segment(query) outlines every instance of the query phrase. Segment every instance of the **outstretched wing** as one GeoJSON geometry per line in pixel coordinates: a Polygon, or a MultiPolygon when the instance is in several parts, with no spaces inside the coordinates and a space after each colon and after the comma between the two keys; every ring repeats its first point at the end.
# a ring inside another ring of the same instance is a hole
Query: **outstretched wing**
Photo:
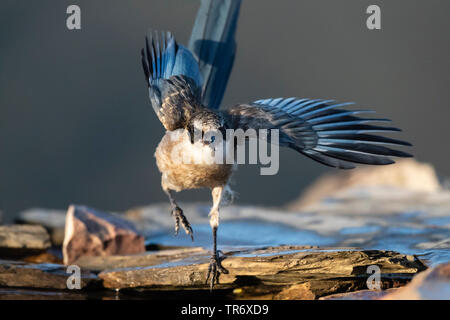
{"type": "Polygon", "coordinates": [[[198,64],[189,50],[182,46],[177,44],[173,36],[170,32],[161,32],[163,33],[152,32],[149,37],[146,37],[146,44],[145,48],[141,50],[142,60],[142,64],[149,90],[149,97],[153,108],[161,122],[167,130],[174,130],[178,128],[182,128],[187,120],[199,104],[200,94],[200,90],[202,82],[198,64]]]}
{"type": "Polygon", "coordinates": [[[307,156],[325,165],[346,169],[354,168],[353,163],[380,165],[395,163],[390,157],[412,157],[408,153],[386,147],[390,145],[399,146],[410,146],[410,143],[374,134],[387,132],[402,131],[396,128],[374,125],[369,123],[376,122],[386,122],[391,120],[385,119],[369,118],[365,119],[355,116],[359,114],[373,112],[366,110],[348,110],[340,108],[354,103],[337,103],[331,100],[318,100],[291,98],[271,99],[259,100],[249,104],[238,105],[225,111],[228,116],[228,125],[234,129],[279,129],[279,144],[294,149],[307,156]]]}
{"type": "Polygon", "coordinates": [[[191,35],[188,47],[194,54],[199,64],[200,70],[204,81],[202,89],[202,103],[206,106],[212,109],[218,109],[222,100],[231,71],[234,60],[236,48],[235,35],[241,0],[202,0],[191,35]]]}

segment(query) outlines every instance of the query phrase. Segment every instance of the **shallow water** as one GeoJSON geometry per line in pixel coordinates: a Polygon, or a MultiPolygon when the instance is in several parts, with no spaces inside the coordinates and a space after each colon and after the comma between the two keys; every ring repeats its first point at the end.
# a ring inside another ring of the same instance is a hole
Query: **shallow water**
{"type": "MultiPolygon", "coordinates": [[[[265,246],[288,245],[303,245],[325,247],[329,248],[354,247],[366,249],[391,250],[406,254],[414,254],[427,261],[432,265],[450,261],[450,250],[446,248],[428,248],[424,249],[416,246],[426,243],[433,243],[440,235],[448,237],[448,230],[434,229],[419,229],[409,228],[368,226],[355,228],[347,228],[336,234],[325,236],[312,231],[298,229],[279,223],[269,223],[264,221],[249,220],[245,221],[228,221],[221,224],[218,234],[218,240],[221,246],[235,246],[260,245],[265,246]],[[360,237],[364,237],[364,241],[360,241],[360,237]]],[[[151,238],[151,242],[173,246],[199,246],[210,247],[212,242],[211,237],[211,232],[209,224],[193,224],[195,238],[193,243],[187,235],[181,233],[177,236],[167,233],[151,238]]]]}
{"type": "MultiPolygon", "coordinates": [[[[423,261],[430,266],[450,261],[450,193],[419,197],[397,196],[389,191],[389,200],[369,194],[361,198],[360,193],[353,199],[349,196],[345,199],[330,199],[321,203],[311,210],[300,212],[289,212],[283,209],[248,206],[231,206],[221,208],[220,215],[221,219],[218,234],[218,247],[224,251],[243,249],[247,247],[289,245],[304,246],[312,248],[303,250],[342,250],[365,249],[390,250],[409,255],[416,255],[423,261]]],[[[200,246],[210,250],[212,246],[212,238],[208,215],[210,208],[208,204],[180,204],[194,231],[194,242],[181,228],[178,236],[174,236],[173,223],[168,203],[156,204],[136,210],[131,214],[125,216],[136,223],[137,227],[146,235],[147,244],[156,244],[166,246],[200,246]]],[[[8,299],[26,298],[37,299],[138,299],[148,297],[144,295],[128,296],[123,292],[117,293],[98,291],[74,295],[68,295],[59,291],[45,290],[2,289],[0,295],[8,299]]],[[[53,270],[54,264],[42,265],[46,269],[53,270]]],[[[188,258],[174,263],[190,263],[188,258]]],[[[248,255],[248,250],[243,250],[239,255],[244,256],[248,255]]],[[[164,267],[172,264],[162,264],[157,267],[164,267]]]]}
{"type": "MultiPolygon", "coordinates": [[[[381,195],[372,190],[366,198],[361,199],[359,191],[357,198],[348,197],[344,199],[328,199],[309,212],[288,212],[276,209],[239,206],[224,207],[221,211],[221,220],[218,233],[218,247],[257,245],[267,246],[286,245],[296,245],[317,246],[323,248],[347,248],[391,250],[406,254],[417,255],[431,266],[450,261],[450,192],[425,196],[406,195],[384,190],[381,195]]],[[[209,206],[189,206],[185,208],[186,217],[191,220],[195,239],[193,243],[181,228],[179,236],[173,236],[172,221],[165,221],[163,230],[155,226],[154,232],[149,233],[148,242],[174,246],[203,246],[210,249],[212,243],[211,232],[207,215],[209,206]]],[[[147,212],[143,212],[143,216],[153,219],[162,213],[153,209],[147,212]]],[[[167,216],[166,210],[162,215],[167,216]]]]}

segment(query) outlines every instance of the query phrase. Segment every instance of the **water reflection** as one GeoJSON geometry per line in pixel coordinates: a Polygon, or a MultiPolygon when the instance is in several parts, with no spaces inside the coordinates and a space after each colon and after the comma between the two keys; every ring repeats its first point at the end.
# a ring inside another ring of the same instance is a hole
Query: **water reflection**
{"type": "MultiPolygon", "coordinates": [[[[218,234],[220,246],[252,246],[257,245],[266,246],[289,245],[303,245],[333,248],[352,247],[366,249],[391,250],[406,254],[419,255],[431,265],[435,265],[450,260],[450,252],[448,245],[449,229],[437,226],[448,223],[447,218],[427,219],[428,223],[421,226],[410,227],[398,225],[366,225],[354,227],[345,227],[337,231],[320,232],[293,227],[285,224],[253,219],[226,221],[221,223],[218,234]]],[[[211,244],[211,231],[208,223],[193,224],[195,239],[194,243],[184,233],[175,237],[171,232],[163,233],[151,238],[151,242],[169,246],[201,246],[209,248],[211,244]]],[[[405,217],[399,215],[398,223],[405,217]]]]}

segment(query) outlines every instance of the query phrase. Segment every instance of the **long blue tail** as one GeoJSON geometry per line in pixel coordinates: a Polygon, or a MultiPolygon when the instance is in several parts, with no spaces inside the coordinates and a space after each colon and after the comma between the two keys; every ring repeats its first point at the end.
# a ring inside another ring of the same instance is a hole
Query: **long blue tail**
{"type": "Polygon", "coordinates": [[[236,46],[235,36],[241,0],[202,0],[191,35],[188,47],[195,55],[199,65],[203,80],[202,95],[202,103],[212,109],[218,109],[222,100],[235,58],[236,46]]]}

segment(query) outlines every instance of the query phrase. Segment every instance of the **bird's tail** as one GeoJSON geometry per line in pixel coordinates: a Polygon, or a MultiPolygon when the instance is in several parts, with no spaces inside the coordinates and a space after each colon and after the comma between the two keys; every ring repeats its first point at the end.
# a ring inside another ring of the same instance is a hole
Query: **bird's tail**
{"type": "Polygon", "coordinates": [[[158,32],[150,32],[146,39],[146,46],[141,51],[142,63],[146,79],[149,87],[158,85],[158,79],[169,79],[171,76],[182,75],[186,76],[194,80],[198,87],[201,87],[202,80],[197,62],[189,50],[176,42],[174,37],[171,32],[158,32]]]}
{"type": "Polygon", "coordinates": [[[198,62],[203,79],[202,96],[202,103],[212,109],[218,109],[222,100],[228,80],[230,75],[234,60],[236,48],[235,35],[241,0],[202,0],[191,35],[188,47],[194,54],[198,62]]]}

